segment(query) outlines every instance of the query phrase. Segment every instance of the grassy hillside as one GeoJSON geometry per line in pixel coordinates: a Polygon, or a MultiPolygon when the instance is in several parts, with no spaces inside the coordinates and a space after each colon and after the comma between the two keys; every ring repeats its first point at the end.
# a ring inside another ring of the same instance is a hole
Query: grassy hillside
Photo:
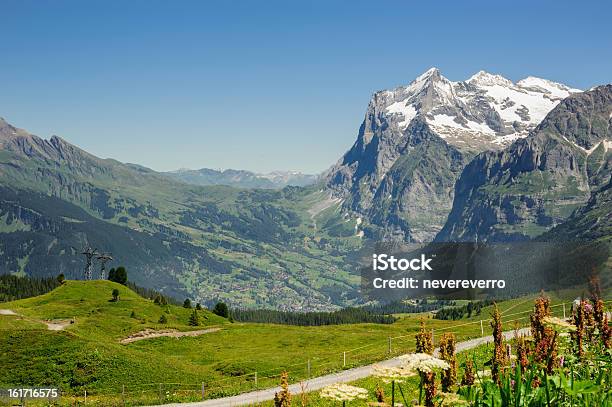
{"type": "MultiPolygon", "coordinates": [[[[346,367],[364,364],[413,350],[415,334],[421,318],[425,318],[427,328],[435,330],[437,338],[442,332],[454,332],[460,340],[480,336],[480,318],[489,319],[488,309],[483,309],[482,314],[463,321],[443,321],[432,319],[431,314],[407,315],[392,325],[362,324],[313,327],[283,326],[267,324],[231,323],[206,311],[200,311],[202,327],[188,327],[190,310],[175,306],[160,306],[140,297],[126,287],[107,281],[67,281],[64,285],[42,296],[1,304],[0,309],[10,309],[21,316],[0,315],[0,366],[0,386],[21,384],[59,386],[69,395],[80,396],[86,389],[91,399],[109,400],[110,395],[118,396],[124,384],[132,396],[144,402],[156,402],[160,383],[164,389],[191,388],[191,393],[176,393],[181,400],[199,396],[198,391],[202,382],[206,383],[208,398],[254,389],[254,372],[258,372],[258,387],[275,385],[281,370],[289,369],[292,381],[306,377],[308,360],[311,360],[311,376],[343,369],[343,352],[346,352],[346,367]],[[221,330],[193,337],[149,339],[122,345],[120,339],[144,329],[173,329],[184,331],[215,327],[221,330]],[[51,331],[45,326],[49,322],[67,322],[63,330],[51,331]],[[120,291],[119,301],[111,302],[111,291],[116,288],[120,291]],[[168,324],[157,323],[162,314],[167,316],[168,324]],[[389,337],[393,337],[391,354],[388,347],[389,337]],[[133,310],[137,318],[130,316],[133,310]]],[[[501,307],[508,321],[526,322],[527,314],[515,315],[532,308],[532,298],[504,302],[501,307]]],[[[508,322],[508,329],[515,325],[508,322]]]]}

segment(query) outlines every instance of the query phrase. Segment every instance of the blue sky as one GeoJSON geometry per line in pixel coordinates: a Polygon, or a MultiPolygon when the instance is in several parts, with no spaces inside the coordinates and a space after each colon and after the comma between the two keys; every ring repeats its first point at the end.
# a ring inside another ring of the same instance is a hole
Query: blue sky
{"type": "Polygon", "coordinates": [[[186,167],[235,168],[263,171],[295,169],[315,173],[333,164],[353,143],[372,92],[406,83],[433,65],[451,80],[465,79],[482,69],[516,80],[532,74],[580,88],[612,82],[612,2],[514,1],[502,2],[458,1],[446,2],[374,1],[195,1],[47,1],[1,0],[0,49],[0,116],[46,139],[55,133],[97,155],[145,165],[160,171],[186,167]]]}

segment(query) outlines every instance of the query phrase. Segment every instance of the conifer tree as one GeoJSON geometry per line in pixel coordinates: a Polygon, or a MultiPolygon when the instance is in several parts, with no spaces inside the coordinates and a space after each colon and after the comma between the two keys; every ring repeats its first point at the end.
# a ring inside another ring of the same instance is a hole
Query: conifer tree
{"type": "Polygon", "coordinates": [[[195,310],[193,310],[190,316],[189,321],[189,325],[192,326],[199,326],[200,324],[199,316],[197,311],[195,310]]]}

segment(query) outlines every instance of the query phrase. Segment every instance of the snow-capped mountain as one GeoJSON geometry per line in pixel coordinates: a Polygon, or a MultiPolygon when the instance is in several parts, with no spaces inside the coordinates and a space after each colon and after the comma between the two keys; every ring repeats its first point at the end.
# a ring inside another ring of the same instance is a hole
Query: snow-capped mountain
{"type": "Polygon", "coordinates": [[[413,119],[420,114],[432,129],[448,142],[461,148],[479,151],[502,147],[521,137],[525,137],[560,101],[571,94],[581,91],[558,83],[530,76],[515,83],[501,76],[480,71],[465,81],[453,82],[441,75],[438,69],[432,68],[407,85],[377,93],[373,99],[373,108],[391,125],[396,125],[399,131],[405,130],[413,119]]]}
{"type": "Polygon", "coordinates": [[[438,69],[431,68],[407,85],[374,93],[369,104],[355,144],[325,175],[326,183],[334,196],[343,199],[344,208],[364,217],[366,232],[376,236],[400,235],[402,239],[423,241],[433,238],[443,225],[452,205],[454,183],[464,167],[476,154],[489,150],[498,150],[527,135],[564,98],[580,90],[540,78],[528,77],[515,83],[501,76],[481,71],[464,81],[453,82],[442,76],[438,69]]]}

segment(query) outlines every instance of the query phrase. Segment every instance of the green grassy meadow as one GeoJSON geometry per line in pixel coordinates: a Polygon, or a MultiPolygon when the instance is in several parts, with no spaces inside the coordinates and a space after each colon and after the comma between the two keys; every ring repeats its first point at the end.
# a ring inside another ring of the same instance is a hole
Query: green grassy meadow
{"type": "MultiPolygon", "coordinates": [[[[85,390],[88,394],[88,403],[111,404],[120,399],[124,391],[129,402],[135,404],[196,400],[201,399],[201,388],[204,383],[207,399],[277,385],[280,372],[287,369],[292,383],[307,378],[309,359],[311,377],[373,362],[401,354],[414,351],[414,336],[422,319],[437,338],[444,332],[453,332],[459,341],[480,336],[480,320],[484,319],[485,334],[489,334],[489,307],[483,309],[480,315],[457,321],[434,320],[431,314],[407,314],[391,325],[362,324],[308,327],[246,323],[232,323],[205,310],[199,311],[201,326],[192,327],[187,324],[192,310],[173,305],[161,306],[139,296],[126,287],[109,281],[67,281],[62,286],[42,296],[1,304],[0,309],[10,309],[21,316],[0,315],[0,388],[11,385],[60,386],[67,402],[84,399],[85,390]],[[221,330],[197,336],[177,338],[163,337],[122,344],[119,340],[145,329],[172,329],[183,331],[213,327],[221,330]],[[68,322],[64,330],[49,331],[43,322],[50,320],[68,322]],[[119,302],[111,301],[111,291],[116,288],[120,291],[119,302]],[[158,324],[161,314],[167,315],[168,323],[158,324]]],[[[526,325],[533,302],[533,296],[500,303],[500,308],[508,323],[504,330],[513,329],[515,320],[526,325]]],[[[560,297],[551,295],[553,304],[562,302],[560,297]]],[[[561,307],[555,307],[556,316],[561,314],[561,307]]],[[[573,298],[568,292],[563,298],[573,298]]]]}

